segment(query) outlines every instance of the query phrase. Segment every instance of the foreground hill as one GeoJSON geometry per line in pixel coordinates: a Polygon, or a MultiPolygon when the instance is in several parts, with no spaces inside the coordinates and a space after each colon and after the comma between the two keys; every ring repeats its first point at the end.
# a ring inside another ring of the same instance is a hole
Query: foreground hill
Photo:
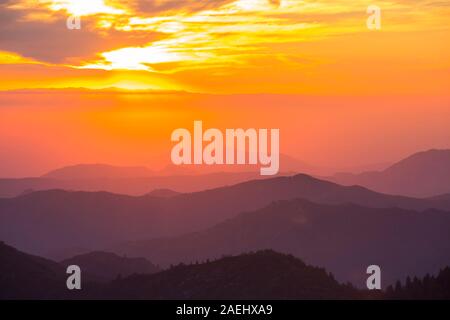
{"type": "Polygon", "coordinates": [[[188,194],[182,194],[171,197],[159,197],[147,196],[135,197],[106,193],[71,192],[56,190],[35,192],[11,199],[0,199],[0,238],[23,250],[48,257],[53,257],[52,253],[68,248],[84,248],[90,251],[104,248],[116,243],[139,239],[178,235],[207,228],[234,216],[241,212],[259,209],[275,201],[292,199],[301,197],[318,203],[335,204],[354,203],[369,207],[387,208],[394,207],[417,210],[423,210],[429,208],[450,209],[450,198],[418,199],[380,194],[361,187],[346,187],[304,175],[297,175],[290,177],[281,177],[264,180],[256,180],[230,186],[188,194]]]}
{"type": "Polygon", "coordinates": [[[310,266],[290,255],[282,254],[267,250],[230,257],[224,257],[215,261],[176,266],[154,274],[135,274],[105,283],[88,281],[82,267],[82,290],[69,291],[65,286],[67,276],[61,266],[52,261],[21,252],[0,242],[0,299],[372,299],[449,299],[450,269],[445,267],[437,276],[426,276],[421,280],[408,278],[403,286],[398,280],[395,287],[390,286],[386,292],[370,292],[356,289],[349,285],[339,284],[331,274],[320,268],[310,266]]]}
{"type": "Polygon", "coordinates": [[[99,290],[102,286],[101,282],[108,282],[120,276],[126,276],[138,273],[142,274],[159,272],[161,270],[143,258],[124,258],[111,253],[101,252],[94,252],[74,257],[59,263],[47,259],[22,252],[0,241],[0,299],[44,299],[67,298],[80,298],[89,297],[84,293],[99,290]],[[82,291],[69,291],[66,286],[67,277],[66,268],[70,265],[77,265],[81,267],[82,285],[82,291]]]}
{"type": "Polygon", "coordinates": [[[311,264],[321,266],[334,273],[339,281],[350,281],[357,286],[364,286],[366,277],[365,270],[370,264],[376,264],[382,267],[384,286],[398,279],[403,279],[408,275],[423,275],[429,272],[437,272],[439,268],[450,264],[450,213],[434,210],[418,212],[396,208],[368,208],[352,204],[334,205],[322,205],[299,199],[289,201],[280,201],[260,210],[241,214],[236,217],[200,232],[196,232],[177,237],[162,238],[125,243],[110,250],[133,256],[144,256],[155,262],[164,266],[181,262],[187,263],[220,257],[222,255],[233,255],[249,251],[269,248],[280,252],[291,253],[311,264]]]}
{"type": "Polygon", "coordinates": [[[149,274],[158,272],[160,269],[145,258],[132,258],[122,257],[112,253],[96,251],[80,255],[61,261],[60,264],[66,267],[70,265],[78,265],[83,271],[93,276],[98,280],[105,281],[116,279],[118,277],[125,277],[135,273],[144,274],[149,274]]]}
{"type": "Polygon", "coordinates": [[[421,152],[414,154],[382,171],[365,172],[360,174],[337,174],[329,180],[346,185],[360,185],[376,191],[392,194],[397,194],[418,197],[428,197],[443,194],[450,193],[450,150],[428,150],[430,151],[421,152]]]}
{"type": "Polygon", "coordinates": [[[12,247],[8,246],[0,241],[0,299],[44,299],[53,298],[62,294],[66,288],[65,271],[63,267],[57,263],[40,257],[27,254],[19,251],[12,247]]]}
{"type": "Polygon", "coordinates": [[[334,278],[323,269],[309,266],[293,256],[285,255],[266,250],[254,253],[222,258],[216,261],[189,265],[180,265],[154,275],[136,275],[112,282],[104,291],[108,298],[133,299],[265,299],[348,299],[363,296],[352,287],[339,284],[334,278]]]}
{"type": "Polygon", "coordinates": [[[62,267],[55,262],[26,254],[0,242],[0,299],[161,299],[325,299],[359,298],[362,294],[349,286],[340,285],[332,276],[322,269],[306,265],[299,259],[270,251],[265,251],[220,259],[216,261],[186,266],[181,265],[155,274],[136,274],[104,284],[92,282],[86,283],[83,277],[84,270],[82,266],[82,290],[70,291],[66,289],[66,276],[62,267]]]}
{"type": "Polygon", "coordinates": [[[388,299],[402,299],[406,300],[417,299],[423,300],[427,299],[439,300],[446,299],[450,299],[450,268],[448,266],[439,271],[439,273],[435,276],[431,276],[428,274],[421,279],[415,277],[411,280],[409,276],[403,284],[399,281],[396,282],[395,286],[390,286],[387,288],[385,297],[388,299]]]}

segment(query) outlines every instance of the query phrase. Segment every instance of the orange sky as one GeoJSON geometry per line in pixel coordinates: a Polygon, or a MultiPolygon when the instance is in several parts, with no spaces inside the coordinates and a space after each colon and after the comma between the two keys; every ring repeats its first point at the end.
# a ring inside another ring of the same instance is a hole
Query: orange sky
{"type": "Polygon", "coordinates": [[[7,0],[0,4],[0,155],[0,176],[34,175],[57,166],[81,162],[103,162],[117,164],[160,166],[167,161],[170,131],[181,126],[190,127],[193,120],[202,120],[208,127],[231,128],[239,126],[281,128],[281,151],[319,165],[348,166],[390,161],[422,149],[450,147],[450,97],[450,3],[443,1],[419,0],[376,1],[382,12],[382,29],[377,31],[368,30],[366,8],[373,1],[325,0],[310,1],[290,0],[131,0],[55,0],[51,1],[7,0]],[[63,88],[103,89],[111,87],[131,90],[144,89],[202,93],[195,95],[179,93],[163,94],[88,93],[63,88]],[[81,30],[66,29],[66,18],[74,14],[81,16],[81,30]],[[22,89],[59,88],[46,93],[30,93],[22,89]],[[20,93],[11,94],[5,91],[20,89],[20,93]]]}
{"type": "Polygon", "coordinates": [[[0,59],[2,75],[0,89],[40,87],[82,87],[97,88],[115,86],[126,88],[178,89],[199,92],[254,93],[356,94],[411,93],[442,94],[447,92],[450,76],[450,31],[450,5],[444,1],[416,0],[376,1],[382,12],[382,28],[378,32],[366,28],[366,8],[372,1],[327,0],[311,1],[289,0],[136,0],[129,1],[85,0],[9,0],[1,4],[1,34],[0,59]],[[73,14],[81,15],[81,30],[66,29],[66,18],[73,14]]]}

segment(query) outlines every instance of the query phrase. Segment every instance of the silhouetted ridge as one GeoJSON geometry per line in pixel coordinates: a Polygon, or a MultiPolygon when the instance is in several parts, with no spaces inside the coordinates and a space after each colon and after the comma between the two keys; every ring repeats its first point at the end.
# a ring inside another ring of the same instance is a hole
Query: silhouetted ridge
{"type": "Polygon", "coordinates": [[[42,299],[53,298],[62,294],[65,288],[65,271],[62,266],[53,261],[21,252],[12,247],[0,241],[0,299],[42,299]]]}
{"type": "Polygon", "coordinates": [[[439,272],[437,276],[431,276],[428,274],[420,280],[415,276],[412,280],[409,276],[403,284],[398,280],[394,286],[390,285],[387,289],[386,294],[386,298],[391,299],[408,299],[406,300],[415,299],[434,299],[432,300],[450,299],[450,267],[446,267],[439,272]]]}
{"type": "Polygon", "coordinates": [[[450,199],[418,199],[380,194],[361,187],[345,187],[329,182],[316,179],[306,175],[297,175],[290,177],[279,177],[271,179],[250,181],[226,187],[168,197],[156,197],[148,195],[137,197],[100,192],[69,192],[57,190],[36,192],[10,199],[0,199],[0,238],[23,250],[48,257],[62,256],[51,253],[60,252],[67,248],[85,248],[91,251],[107,248],[113,244],[131,240],[177,235],[204,229],[227,219],[234,217],[241,212],[259,209],[274,201],[301,198],[324,204],[334,204],[353,203],[368,207],[388,208],[395,207],[417,210],[424,210],[429,208],[450,209],[450,199]],[[29,228],[29,221],[33,221],[32,232],[29,228]]]}
{"type": "Polygon", "coordinates": [[[108,179],[121,178],[133,178],[148,177],[154,175],[154,172],[145,167],[126,167],[103,164],[77,164],[79,165],[68,166],[51,171],[41,177],[65,180],[89,179],[110,178],[108,179]]]}
{"type": "Polygon", "coordinates": [[[429,150],[415,153],[404,159],[392,165],[385,170],[385,172],[402,171],[406,173],[413,173],[419,168],[436,170],[437,169],[448,171],[450,168],[450,150],[438,149],[431,149],[429,150]]]}
{"type": "Polygon", "coordinates": [[[397,194],[418,197],[427,197],[450,193],[450,150],[430,150],[416,153],[394,164],[383,171],[364,172],[360,174],[349,174],[345,173],[337,174],[329,179],[345,185],[361,185],[376,191],[392,194],[397,194]]]}
{"type": "Polygon", "coordinates": [[[158,197],[172,197],[180,194],[179,192],[168,189],[156,189],[146,194],[148,195],[158,197]]]}
{"type": "Polygon", "coordinates": [[[308,266],[300,260],[289,255],[281,254],[268,250],[231,257],[226,257],[215,261],[189,265],[179,265],[157,274],[151,275],[136,275],[114,281],[106,291],[112,293],[110,298],[143,299],[341,299],[358,297],[358,291],[350,286],[341,285],[329,274],[324,269],[308,266]]]}
{"type": "Polygon", "coordinates": [[[61,264],[66,267],[70,265],[78,265],[83,271],[88,273],[93,276],[104,281],[114,279],[120,276],[124,277],[136,273],[148,274],[160,271],[160,269],[144,258],[133,258],[121,257],[113,253],[96,251],[80,255],[61,261],[61,264]]]}
{"type": "Polygon", "coordinates": [[[450,213],[431,209],[423,212],[419,212],[397,208],[370,208],[353,204],[328,205],[316,203],[302,199],[277,201],[259,210],[243,213],[207,229],[175,237],[166,237],[128,242],[110,249],[115,252],[132,256],[144,256],[153,262],[165,266],[182,262],[188,263],[198,260],[217,258],[224,254],[229,255],[269,248],[279,252],[291,253],[311,264],[321,266],[333,272],[339,281],[349,281],[360,287],[365,286],[366,276],[365,269],[375,261],[384,266],[383,278],[386,285],[409,274],[422,275],[428,272],[436,272],[434,268],[450,265],[450,213]]]}
{"type": "Polygon", "coordinates": [[[43,190],[58,189],[84,191],[101,191],[138,196],[145,194],[154,189],[167,189],[176,190],[180,192],[194,192],[202,190],[220,187],[254,179],[265,179],[269,177],[265,176],[260,176],[258,167],[258,172],[224,172],[197,174],[188,173],[183,170],[171,170],[172,172],[159,172],[155,174],[145,174],[138,176],[131,174],[100,174],[96,172],[91,175],[85,173],[78,175],[68,175],[62,174],[57,177],[51,177],[7,178],[0,178],[0,197],[13,197],[21,194],[27,190],[43,190]]]}
{"type": "MultiPolygon", "coordinates": [[[[334,280],[333,276],[322,269],[305,265],[300,259],[266,250],[234,257],[222,258],[216,261],[190,265],[179,265],[155,274],[135,274],[123,278],[119,275],[116,280],[104,284],[82,281],[82,290],[67,290],[65,268],[55,262],[23,253],[0,242],[0,299],[107,299],[111,298],[124,299],[235,299],[296,299],[327,298],[336,299],[358,297],[359,292],[350,286],[340,284],[334,280]]],[[[98,253],[85,254],[83,258],[95,256],[111,260],[111,254],[98,253]]],[[[81,266],[83,280],[87,271],[81,266]]]]}
{"type": "MultiPolygon", "coordinates": [[[[395,299],[450,299],[450,267],[445,268],[436,276],[426,276],[421,280],[408,278],[403,286],[399,281],[395,287],[388,288],[387,292],[369,292],[365,290],[358,290],[348,284],[344,285],[337,283],[332,274],[323,269],[307,265],[301,260],[290,255],[282,254],[269,250],[258,251],[235,256],[223,257],[217,260],[197,262],[189,265],[179,264],[167,270],[152,274],[134,274],[127,277],[118,276],[115,280],[105,283],[90,282],[86,277],[86,271],[82,269],[82,290],[67,290],[66,285],[66,275],[62,266],[52,261],[24,253],[0,242],[0,299],[378,299],[382,298],[395,299]]],[[[111,254],[97,252],[83,256],[105,257],[111,260],[111,254]]]]}

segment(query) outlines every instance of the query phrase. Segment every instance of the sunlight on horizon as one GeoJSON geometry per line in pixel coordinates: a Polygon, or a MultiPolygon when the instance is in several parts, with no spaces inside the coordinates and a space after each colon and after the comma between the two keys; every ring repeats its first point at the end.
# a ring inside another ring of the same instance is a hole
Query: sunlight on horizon
{"type": "Polygon", "coordinates": [[[349,0],[248,0],[214,1],[150,1],[144,5],[142,1],[70,0],[15,0],[1,7],[14,17],[7,37],[0,48],[0,65],[7,80],[0,81],[0,89],[48,87],[81,87],[96,88],[114,83],[108,80],[114,75],[115,81],[140,83],[139,87],[155,87],[155,82],[169,85],[161,89],[179,88],[199,92],[222,93],[250,93],[355,94],[393,93],[440,92],[448,85],[450,44],[441,40],[449,36],[449,8],[432,4],[424,0],[413,5],[401,0],[382,0],[377,3],[382,9],[382,29],[376,32],[369,31],[366,26],[368,0],[356,2],[349,0]],[[71,15],[81,15],[81,30],[67,30],[65,20],[71,15]],[[420,80],[429,77],[435,79],[437,85],[420,80]],[[23,39],[24,29],[31,36],[23,39]]]}
{"type": "Polygon", "coordinates": [[[119,9],[106,5],[104,0],[51,0],[50,7],[51,9],[56,11],[61,10],[65,10],[69,13],[75,15],[82,16],[98,14],[109,14],[116,15],[125,13],[124,10],[119,9]]]}

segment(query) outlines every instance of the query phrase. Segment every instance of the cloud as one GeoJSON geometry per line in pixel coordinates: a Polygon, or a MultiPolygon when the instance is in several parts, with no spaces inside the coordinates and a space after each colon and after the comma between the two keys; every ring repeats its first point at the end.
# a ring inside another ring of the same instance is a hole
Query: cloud
{"type": "MultiPolygon", "coordinates": [[[[365,5],[351,0],[165,0],[85,0],[86,8],[77,1],[45,0],[39,1],[27,0],[3,1],[0,6],[0,36],[2,40],[0,50],[17,53],[24,57],[55,64],[67,64],[78,67],[112,70],[141,70],[172,73],[182,70],[219,67],[223,69],[248,66],[258,57],[274,56],[283,57],[287,64],[304,56],[294,44],[322,41],[337,35],[367,33],[365,5]],[[70,30],[66,28],[67,12],[84,12],[81,18],[82,30],[70,30]]],[[[414,6],[408,5],[406,0],[380,1],[381,8],[390,12],[390,20],[383,21],[383,31],[409,31],[438,25],[445,15],[439,15],[429,5],[439,6],[437,1],[416,1],[414,6]],[[428,5],[428,13],[421,10],[428,5]]]]}
{"type": "MultiPolygon", "coordinates": [[[[135,47],[144,46],[154,41],[163,39],[168,36],[158,30],[141,29],[141,30],[128,28],[130,18],[154,16],[168,11],[190,13],[202,10],[215,8],[234,1],[230,0],[133,0],[129,1],[115,0],[105,0],[103,5],[121,10],[124,14],[94,14],[81,16],[81,30],[71,30],[66,27],[69,7],[59,5],[59,1],[34,1],[30,4],[28,0],[0,0],[0,36],[2,40],[0,50],[17,53],[25,57],[48,63],[81,65],[85,61],[95,59],[100,53],[119,49],[125,47],[135,47]]],[[[159,29],[164,31],[168,29],[166,24],[159,29]]]]}
{"type": "Polygon", "coordinates": [[[71,30],[66,27],[67,16],[61,12],[47,12],[50,16],[40,21],[28,18],[30,14],[41,14],[40,9],[32,10],[19,10],[8,7],[11,1],[3,1],[0,7],[0,36],[1,40],[0,50],[14,52],[26,57],[49,63],[75,63],[95,57],[98,52],[113,50],[125,46],[135,46],[142,45],[161,38],[162,34],[155,32],[141,32],[137,31],[132,33],[116,30],[112,27],[107,29],[97,27],[99,16],[91,16],[81,17],[81,30],[71,30]]]}
{"type": "MultiPolygon", "coordinates": [[[[198,12],[198,11],[215,9],[229,3],[236,1],[237,0],[132,0],[128,2],[130,8],[134,9],[137,14],[144,15],[160,13],[169,11],[173,11],[189,13],[198,12]]],[[[123,1],[111,0],[107,3],[115,4],[117,5],[124,2],[123,1]]]]}

